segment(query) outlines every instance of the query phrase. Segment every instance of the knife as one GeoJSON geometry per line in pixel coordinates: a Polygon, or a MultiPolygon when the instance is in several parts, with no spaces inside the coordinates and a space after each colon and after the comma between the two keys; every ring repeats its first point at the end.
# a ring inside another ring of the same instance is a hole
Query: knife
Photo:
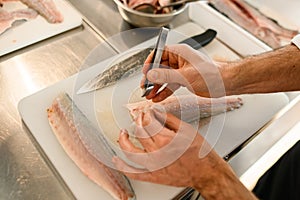
{"type": "MultiPolygon", "coordinates": [[[[155,68],[159,68],[160,66],[161,59],[165,46],[166,43],[169,30],[169,29],[162,27],[159,34],[154,50],[152,59],[150,67],[148,70],[148,71],[155,68]]],[[[152,90],[154,87],[154,83],[151,82],[146,78],[144,85],[144,91],[142,97],[144,97],[148,95],[152,90]]]]}
{"type": "MultiPolygon", "coordinates": [[[[120,62],[115,64],[108,69],[107,69],[90,80],[87,81],[77,92],[77,94],[81,94],[93,91],[115,84],[118,80],[129,77],[141,71],[141,69],[145,60],[153,49],[153,47],[149,47],[127,58],[120,62]]],[[[210,43],[216,36],[217,32],[211,29],[207,29],[206,31],[200,34],[187,39],[180,42],[182,44],[187,44],[193,48],[198,49],[210,43]]]]}

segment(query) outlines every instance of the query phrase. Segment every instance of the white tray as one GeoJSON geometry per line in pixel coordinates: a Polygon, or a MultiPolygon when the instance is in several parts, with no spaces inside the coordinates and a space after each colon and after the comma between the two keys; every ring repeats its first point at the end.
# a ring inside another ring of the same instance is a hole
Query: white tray
{"type": "MultiPolygon", "coordinates": [[[[247,31],[214,9],[205,2],[196,2],[190,4],[189,9],[189,16],[191,20],[197,23],[205,28],[212,28],[218,31],[218,37],[226,44],[244,57],[250,55],[257,54],[268,51],[273,49],[267,45],[263,42],[247,31]]],[[[300,1],[296,0],[292,0],[287,3],[286,1],[282,0],[268,0],[264,1],[256,0],[247,0],[247,2],[258,8],[261,12],[279,22],[283,26],[287,28],[294,29],[300,31],[300,13],[298,9],[300,8],[300,1]]]]}
{"type": "MultiPolygon", "coordinates": [[[[48,23],[40,14],[37,18],[22,23],[7,30],[0,35],[0,56],[4,55],[11,52],[22,48],[53,36],[79,26],[82,24],[82,20],[81,16],[69,3],[64,0],[54,0],[55,3],[58,9],[62,14],[65,20],[61,23],[54,24],[48,23]]],[[[4,2],[4,9],[11,10],[26,8],[22,3],[18,2],[4,2]]]]}
{"type": "Polygon", "coordinates": [[[272,49],[248,32],[243,29],[214,9],[205,2],[198,2],[190,4],[189,9],[189,16],[191,20],[199,24],[205,28],[212,28],[218,31],[218,38],[234,50],[244,57],[250,55],[261,53],[272,49]]]}

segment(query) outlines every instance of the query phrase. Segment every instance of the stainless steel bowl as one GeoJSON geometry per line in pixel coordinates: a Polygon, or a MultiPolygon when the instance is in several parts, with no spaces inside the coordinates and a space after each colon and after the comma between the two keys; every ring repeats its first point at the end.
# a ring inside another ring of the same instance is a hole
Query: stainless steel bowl
{"type": "Polygon", "coordinates": [[[137,27],[159,27],[168,25],[173,19],[173,18],[181,13],[187,8],[187,4],[186,4],[179,9],[175,10],[170,13],[164,14],[151,14],[138,11],[132,9],[126,6],[119,0],[114,0],[118,7],[119,12],[124,20],[133,25],[137,27]]]}

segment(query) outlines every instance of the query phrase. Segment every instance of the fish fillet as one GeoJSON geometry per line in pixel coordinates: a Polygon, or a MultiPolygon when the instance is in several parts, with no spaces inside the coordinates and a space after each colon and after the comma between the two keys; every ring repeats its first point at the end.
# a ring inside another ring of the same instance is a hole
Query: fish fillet
{"type": "Polygon", "coordinates": [[[118,171],[105,165],[107,164],[111,166],[112,155],[113,157],[116,153],[112,150],[104,136],[99,132],[76,106],[67,94],[60,94],[53,102],[50,108],[47,110],[49,123],[60,144],[61,144],[65,151],[68,155],[80,169],[84,174],[107,191],[110,195],[116,199],[125,200],[136,197],[128,179],[118,171]]]}
{"type": "MultiPolygon", "coordinates": [[[[128,1],[124,0],[121,0],[124,4],[130,8],[132,8],[134,9],[138,6],[140,6],[144,4],[150,4],[154,6],[154,7],[158,7],[167,5],[171,3],[171,0],[126,0],[128,1]]],[[[170,8],[164,8],[163,11],[163,13],[168,13],[172,11],[170,8]]]]}
{"type": "Polygon", "coordinates": [[[241,98],[230,97],[222,98],[207,98],[201,97],[194,95],[180,95],[178,96],[173,96],[169,97],[163,101],[158,103],[154,103],[151,101],[144,101],[133,103],[127,104],[126,106],[130,112],[133,119],[134,119],[138,116],[140,112],[144,112],[148,109],[154,106],[166,112],[171,113],[177,117],[185,121],[190,122],[202,118],[208,117],[236,109],[240,108],[244,104],[241,98]]]}
{"type": "Polygon", "coordinates": [[[59,23],[63,21],[63,16],[57,8],[53,0],[20,0],[21,2],[25,4],[30,8],[34,9],[35,10],[46,19],[50,23],[59,23]]]}
{"type": "Polygon", "coordinates": [[[31,9],[24,9],[16,10],[11,12],[5,11],[6,10],[0,8],[0,34],[2,33],[12,26],[15,21],[22,20],[28,20],[36,18],[38,14],[35,10],[31,9]]]}
{"type": "Polygon", "coordinates": [[[290,30],[283,27],[273,20],[267,17],[260,12],[256,9],[245,2],[241,0],[209,0],[209,3],[215,7],[218,10],[223,13],[240,26],[248,31],[258,38],[260,39],[273,48],[277,48],[282,46],[282,42],[288,42],[299,32],[296,30],[290,30]]]}

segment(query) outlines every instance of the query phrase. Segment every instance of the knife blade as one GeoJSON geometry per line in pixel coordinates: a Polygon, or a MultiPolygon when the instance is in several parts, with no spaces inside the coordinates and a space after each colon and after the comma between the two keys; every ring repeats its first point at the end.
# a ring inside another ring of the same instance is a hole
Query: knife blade
{"type": "MultiPolygon", "coordinates": [[[[168,34],[169,30],[166,28],[162,27],[157,40],[156,45],[154,49],[153,56],[149,70],[160,67],[161,58],[164,50],[167,39],[168,34]]],[[[144,91],[142,97],[144,97],[148,95],[152,90],[154,87],[154,83],[151,82],[146,78],[144,85],[144,91]]]]}
{"type": "MultiPolygon", "coordinates": [[[[89,80],[84,84],[80,88],[77,92],[77,94],[81,94],[97,90],[114,84],[121,79],[129,77],[141,71],[144,62],[147,57],[153,49],[153,47],[150,47],[138,52],[131,56],[115,64],[101,73],[97,75],[93,78],[89,80]]],[[[190,45],[193,49],[198,49],[210,43],[216,36],[217,32],[212,29],[207,29],[206,31],[200,34],[186,39],[180,42],[182,44],[186,44],[190,45]]]]}

